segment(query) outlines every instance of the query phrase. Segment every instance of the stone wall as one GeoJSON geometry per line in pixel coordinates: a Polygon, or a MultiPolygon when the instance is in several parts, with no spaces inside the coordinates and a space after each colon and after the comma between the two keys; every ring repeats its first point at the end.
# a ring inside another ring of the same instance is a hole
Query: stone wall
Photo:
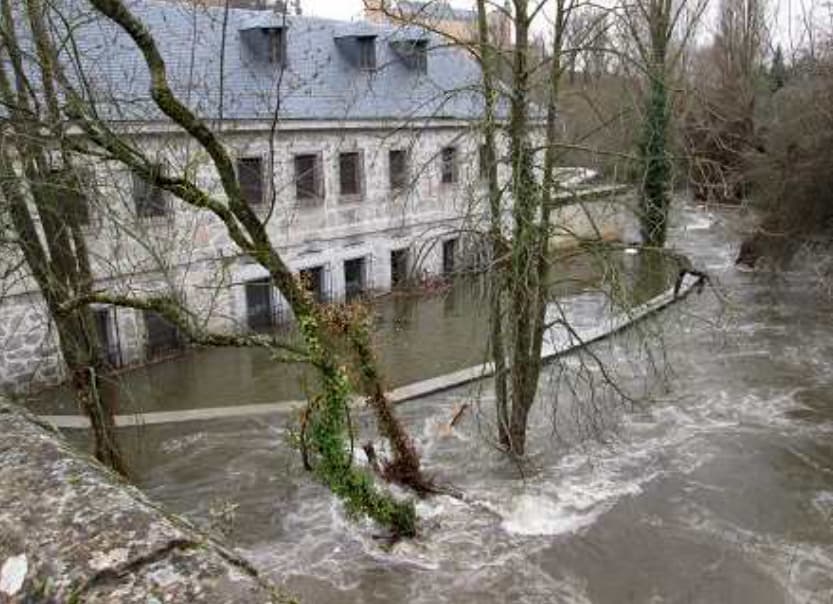
{"type": "MultiPolygon", "coordinates": [[[[411,273],[439,274],[443,269],[443,243],[467,230],[485,230],[484,185],[478,173],[479,151],[477,134],[464,123],[436,123],[397,128],[381,123],[355,123],[282,126],[274,141],[275,163],[271,169],[268,133],[256,129],[228,128],[223,140],[236,158],[262,158],[266,192],[275,192],[275,206],[270,215],[268,205],[258,209],[276,246],[294,271],[321,267],[327,299],[342,300],[345,294],[345,262],[363,257],[366,289],[384,292],[391,287],[391,252],[408,248],[411,273]],[[294,155],[313,154],[320,157],[325,193],[311,208],[299,205],[294,185],[294,155]],[[361,195],[345,198],[339,194],[338,156],[347,150],[361,153],[363,180],[361,195]],[[408,149],[412,181],[402,192],[392,191],[389,176],[389,150],[408,149]],[[441,182],[440,149],[455,146],[457,183],[441,182]]],[[[168,216],[137,218],[131,177],[123,167],[102,162],[94,170],[91,218],[87,238],[98,289],[136,295],[173,293],[186,300],[190,309],[215,331],[239,331],[247,328],[246,283],[267,277],[265,270],[241,254],[229,238],[224,225],[210,213],[195,210],[174,199],[168,199],[168,216]]],[[[0,391],[17,392],[62,381],[63,366],[56,352],[54,332],[45,316],[36,286],[23,269],[0,284],[0,391]]],[[[191,141],[169,133],[140,131],[132,134],[136,143],[178,171],[188,171],[200,186],[222,199],[215,172],[191,141]]],[[[110,308],[102,322],[115,366],[124,367],[147,361],[147,330],[143,312],[110,308]]],[[[568,227],[557,237],[559,245],[577,235],[590,237],[597,223],[608,237],[617,230],[618,209],[595,201],[589,206],[567,206],[553,219],[568,227]]],[[[288,309],[276,291],[270,292],[277,321],[292,319],[288,309]]],[[[507,165],[499,166],[501,179],[508,179],[507,165]]]]}
{"type": "Polygon", "coordinates": [[[136,489],[126,485],[99,464],[69,447],[57,432],[16,407],[0,400],[0,513],[0,602],[11,604],[36,602],[131,603],[193,602],[241,604],[291,601],[280,590],[263,579],[249,563],[181,518],[167,513],[136,489]]]}

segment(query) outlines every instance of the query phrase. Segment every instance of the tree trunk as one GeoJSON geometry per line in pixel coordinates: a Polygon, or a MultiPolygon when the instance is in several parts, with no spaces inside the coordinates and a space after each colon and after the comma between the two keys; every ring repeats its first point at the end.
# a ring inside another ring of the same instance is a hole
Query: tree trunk
{"type": "Polygon", "coordinates": [[[504,252],[503,235],[502,195],[498,179],[496,143],[496,125],[495,50],[490,39],[485,0],[478,0],[478,42],[483,80],[484,108],[484,159],[487,169],[489,208],[489,240],[491,260],[489,270],[490,348],[494,371],[498,441],[502,447],[509,448],[509,412],[506,355],[504,343],[504,327],[503,302],[504,278],[502,272],[501,257],[504,252]]]}

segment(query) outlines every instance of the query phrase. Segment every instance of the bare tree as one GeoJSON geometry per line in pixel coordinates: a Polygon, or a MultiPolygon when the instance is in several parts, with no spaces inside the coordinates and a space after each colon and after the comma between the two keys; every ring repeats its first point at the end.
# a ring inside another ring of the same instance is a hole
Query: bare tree
{"type": "MultiPolygon", "coordinates": [[[[151,32],[122,0],[88,0],[93,11],[84,18],[107,19],[120,28],[138,49],[150,75],[150,96],[154,106],[208,161],[220,180],[222,198],[200,184],[190,164],[179,171],[153,154],[136,139],[102,117],[93,94],[86,84],[83,59],[77,53],[72,31],[59,7],[37,0],[23,2],[26,19],[4,0],[3,50],[12,60],[23,53],[13,33],[25,30],[37,49],[38,78],[31,77],[31,62],[10,60],[13,77],[1,80],[4,104],[16,113],[12,122],[5,125],[21,152],[3,155],[3,192],[22,231],[34,242],[38,236],[25,211],[30,189],[45,230],[56,215],[48,213],[50,197],[43,176],[56,148],[68,158],[61,178],[71,178],[73,162],[109,162],[122,166],[137,178],[169,194],[192,209],[218,220],[237,248],[267,271],[271,282],[288,303],[296,322],[302,345],[267,336],[226,334],[210,330],[206,322],[189,310],[185,301],[169,293],[142,295],[94,286],[90,274],[82,275],[53,294],[52,274],[62,277],[66,273],[45,273],[40,283],[44,297],[54,297],[50,309],[57,324],[85,316],[92,302],[127,307],[158,313],[179,328],[195,344],[214,346],[265,346],[275,351],[277,360],[307,363],[318,372],[320,392],[311,400],[305,415],[304,436],[306,458],[316,475],[355,513],[366,514],[398,535],[414,535],[416,518],[412,502],[399,500],[377,487],[369,473],[353,465],[349,408],[354,391],[365,391],[383,434],[391,442],[392,460],[386,463],[384,476],[424,494],[433,488],[422,475],[419,459],[409,435],[399,422],[385,393],[367,335],[366,316],[354,309],[319,305],[295,276],[266,231],[266,221],[247,202],[230,154],[213,127],[185,103],[170,86],[168,69],[151,32]],[[362,380],[355,388],[347,367],[352,361],[341,356],[332,338],[345,342],[362,380]],[[43,102],[48,110],[45,117],[33,111],[43,102]]],[[[68,250],[76,250],[73,262],[83,263],[83,240],[74,246],[65,244],[73,231],[57,226],[52,234],[68,250]]],[[[91,352],[77,362],[71,349],[63,356],[82,376],[85,367],[96,366],[91,352]]],[[[43,256],[28,251],[35,245],[27,243],[27,261],[32,272],[40,270],[43,256]]],[[[87,325],[79,337],[93,351],[96,341],[87,325]]],[[[65,257],[52,251],[53,263],[65,257]]]]}
{"type": "Polygon", "coordinates": [[[707,0],[637,0],[623,3],[618,9],[618,18],[632,41],[635,54],[630,61],[645,79],[644,108],[639,153],[641,167],[640,186],[640,218],[643,244],[651,247],[662,248],[666,241],[672,177],[672,165],[670,160],[669,141],[672,116],[671,97],[675,71],[706,7],[707,0]]]}
{"type": "Polygon", "coordinates": [[[59,98],[51,75],[53,59],[43,26],[43,6],[36,0],[25,5],[25,14],[18,17],[27,22],[37,43],[35,49],[41,72],[32,74],[25,69],[23,52],[17,38],[15,9],[9,0],[2,0],[0,100],[8,113],[0,126],[3,139],[0,148],[0,185],[17,247],[41,293],[46,307],[57,329],[58,342],[79,406],[90,420],[97,459],[124,476],[127,471],[116,437],[112,410],[101,393],[102,376],[106,366],[89,306],[83,304],[65,312],[62,307],[71,300],[89,295],[93,281],[82,224],[83,216],[89,207],[88,194],[66,136],[67,125],[61,114],[59,98]],[[35,91],[28,83],[36,77],[43,82],[42,90],[35,91]]]}

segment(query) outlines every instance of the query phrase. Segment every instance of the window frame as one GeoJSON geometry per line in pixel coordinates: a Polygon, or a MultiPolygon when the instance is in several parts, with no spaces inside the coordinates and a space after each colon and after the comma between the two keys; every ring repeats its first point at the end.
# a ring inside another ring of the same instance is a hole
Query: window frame
{"type": "Polygon", "coordinates": [[[266,176],[266,163],[261,155],[241,155],[235,159],[235,171],[237,176],[238,182],[243,198],[249,206],[255,209],[263,207],[266,203],[268,184],[266,176]],[[247,192],[248,188],[245,184],[242,176],[243,170],[243,163],[258,161],[258,171],[259,177],[258,181],[259,193],[259,198],[255,201],[247,197],[247,192]]]}
{"type": "Polygon", "coordinates": [[[348,258],[343,261],[342,268],[344,275],[344,301],[349,302],[358,299],[367,294],[368,282],[368,261],[367,256],[360,256],[352,258],[348,258]],[[348,270],[348,264],[358,263],[360,267],[360,271],[359,275],[360,281],[360,288],[349,289],[347,276],[348,270]]]}
{"type": "Polygon", "coordinates": [[[293,156],[293,163],[295,190],[295,198],[299,205],[303,207],[316,207],[322,204],[325,198],[325,187],[323,169],[323,161],[320,153],[298,153],[293,156]],[[299,173],[299,161],[310,158],[313,160],[312,169],[312,189],[302,189],[301,186],[302,179],[299,173]],[[300,195],[302,190],[310,194],[300,195]]]}
{"type": "Polygon", "coordinates": [[[457,262],[459,251],[459,237],[453,237],[442,241],[442,275],[445,277],[451,277],[458,271],[457,262]]]}
{"type": "Polygon", "coordinates": [[[274,287],[270,278],[265,276],[264,278],[250,279],[244,283],[244,292],[246,307],[246,326],[249,331],[257,333],[274,329],[277,323],[277,305],[274,287]],[[260,313],[256,314],[252,313],[252,297],[250,288],[264,288],[259,294],[265,300],[265,304],[260,313]]]}
{"type": "Polygon", "coordinates": [[[440,152],[440,181],[443,186],[453,186],[459,183],[458,157],[459,151],[458,147],[453,145],[447,145],[442,148],[440,152]]]}
{"type": "Polygon", "coordinates": [[[485,182],[489,180],[491,166],[489,166],[487,161],[488,147],[485,143],[478,146],[478,176],[481,182],[485,182]]]}
{"type": "Polygon", "coordinates": [[[389,149],[388,154],[388,182],[391,191],[401,191],[406,189],[410,181],[411,167],[410,150],[403,148],[397,149],[389,149]],[[400,154],[402,159],[401,174],[395,177],[393,166],[393,158],[394,154],[400,154]]]}
{"type": "Polygon", "coordinates": [[[338,164],[339,188],[339,199],[349,201],[360,201],[364,196],[365,187],[364,182],[364,164],[362,151],[358,150],[352,150],[350,151],[340,151],[337,158],[338,164]],[[354,190],[350,191],[345,191],[344,187],[345,183],[344,166],[343,160],[348,157],[355,157],[354,170],[354,190]]]}
{"type": "Polygon", "coordinates": [[[268,63],[280,66],[286,65],[286,52],[287,48],[286,41],[286,34],[283,27],[273,27],[271,28],[263,28],[262,31],[266,38],[265,45],[267,56],[266,58],[268,63]]]}
{"type": "Polygon", "coordinates": [[[166,193],[163,189],[150,182],[137,173],[131,171],[132,185],[132,195],[136,217],[142,220],[147,220],[162,219],[170,217],[170,209],[166,193]]]}
{"type": "Polygon", "coordinates": [[[376,36],[360,36],[356,38],[358,61],[358,65],[361,70],[370,71],[375,71],[377,68],[376,36]]]}

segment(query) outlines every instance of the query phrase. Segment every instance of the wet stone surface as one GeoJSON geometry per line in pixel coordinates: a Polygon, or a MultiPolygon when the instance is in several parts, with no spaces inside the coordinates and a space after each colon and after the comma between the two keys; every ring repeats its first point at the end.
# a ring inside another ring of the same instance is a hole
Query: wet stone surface
{"type": "Polygon", "coordinates": [[[255,570],[246,562],[181,519],[166,513],[133,487],[129,487],[94,461],[69,448],[60,435],[14,406],[0,400],[0,526],[0,602],[193,602],[283,602],[278,591],[260,578],[255,570]]]}

